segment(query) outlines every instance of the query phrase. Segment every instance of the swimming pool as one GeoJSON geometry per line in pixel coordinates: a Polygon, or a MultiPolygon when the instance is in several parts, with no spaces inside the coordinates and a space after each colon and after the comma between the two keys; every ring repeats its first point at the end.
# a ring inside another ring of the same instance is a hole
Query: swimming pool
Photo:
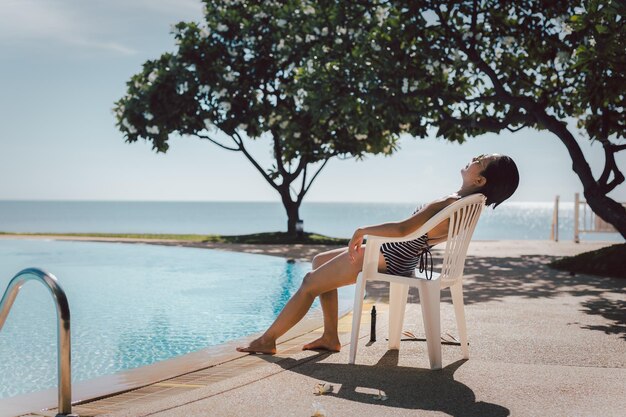
{"type": "MultiPolygon", "coordinates": [[[[11,277],[26,267],[39,267],[56,275],[68,296],[72,317],[72,381],[81,381],[153,363],[219,344],[264,330],[273,320],[289,298],[297,289],[305,273],[310,270],[310,263],[287,263],[283,258],[213,250],[136,244],[95,243],[34,240],[0,240],[0,290],[3,294],[11,277]]],[[[0,334],[0,399],[56,386],[56,320],[53,301],[45,288],[37,283],[28,283],[22,288],[0,334]]],[[[353,293],[348,287],[340,290],[340,301],[344,306],[351,301],[353,293]]]]}

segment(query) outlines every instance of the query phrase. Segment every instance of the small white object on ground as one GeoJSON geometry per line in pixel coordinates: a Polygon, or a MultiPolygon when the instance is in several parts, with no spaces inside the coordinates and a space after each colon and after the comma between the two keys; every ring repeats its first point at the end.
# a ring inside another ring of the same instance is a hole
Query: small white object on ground
{"type": "Polygon", "coordinates": [[[323,395],[328,393],[332,393],[334,388],[331,384],[323,382],[324,383],[319,383],[315,386],[314,393],[316,395],[323,395]]]}
{"type": "Polygon", "coordinates": [[[385,401],[389,398],[388,397],[384,391],[379,390],[379,391],[378,395],[375,395],[374,398],[375,401],[385,401]]]}

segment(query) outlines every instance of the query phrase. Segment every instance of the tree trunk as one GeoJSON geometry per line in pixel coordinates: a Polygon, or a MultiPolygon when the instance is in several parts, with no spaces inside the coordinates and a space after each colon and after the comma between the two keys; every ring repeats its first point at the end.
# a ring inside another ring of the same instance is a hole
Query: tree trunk
{"type": "Polygon", "coordinates": [[[538,110],[535,108],[530,110],[540,123],[559,138],[566,147],[572,160],[572,168],[582,182],[585,197],[591,209],[605,221],[613,225],[620,234],[626,239],[626,210],[622,205],[606,195],[600,188],[598,182],[594,179],[590,168],[580,147],[564,123],[549,115],[543,110],[538,110]]]}
{"type": "Polygon", "coordinates": [[[296,228],[296,224],[299,219],[299,209],[300,203],[296,201],[292,201],[288,189],[285,191],[280,189],[281,198],[288,217],[287,227],[287,231],[289,235],[295,236],[297,235],[296,228]]]}
{"type": "Polygon", "coordinates": [[[296,224],[299,219],[299,206],[295,205],[288,207],[286,207],[288,218],[287,226],[288,232],[289,234],[294,236],[297,234],[296,229],[296,224]]]}
{"type": "Polygon", "coordinates": [[[626,209],[619,203],[608,197],[598,190],[597,191],[597,186],[590,189],[584,188],[584,195],[586,200],[593,212],[605,221],[613,225],[622,236],[626,239],[626,209]]]}

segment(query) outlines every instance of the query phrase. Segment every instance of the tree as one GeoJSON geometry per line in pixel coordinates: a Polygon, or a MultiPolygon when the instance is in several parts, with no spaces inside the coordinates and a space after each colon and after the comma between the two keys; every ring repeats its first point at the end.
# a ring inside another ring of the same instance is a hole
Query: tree
{"type": "Polygon", "coordinates": [[[436,127],[438,136],[461,143],[467,138],[490,132],[515,131],[528,127],[550,131],[564,144],[571,158],[573,169],[583,184],[586,200],[595,213],[614,226],[626,239],[626,208],[606,195],[625,180],[615,160],[615,154],[625,149],[626,117],[624,110],[626,102],[626,33],[625,26],[626,6],[616,0],[516,0],[512,1],[488,0],[443,1],[435,0],[395,0],[386,3],[385,29],[376,39],[382,49],[376,65],[389,92],[395,94],[392,105],[378,108],[388,111],[383,117],[405,118],[411,114],[420,131],[424,126],[436,127]],[[589,165],[567,122],[578,119],[578,127],[590,140],[601,142],[605,152],[605,166],[601,175],[594,179],[589,165]]]}
{"type": "Polygon", "coordinates": [[[124,134],[127,142],[134,142],[141,138],[151,141],[156,152],[167,152],[171,134],[191,135],[211,142],[224,150],[241,152],[280,195],[288,216],[288,231],[294,233],[300,204],[316,178],[331,158],[363,157],[367,153],[389,155],[395,150],[399,132],[394,120],[380,117],[377,103],[369,99],[370,86],[379,84],[378,75],[367,58],[377,48],[370,41],[384,17],[371,13],[367,4],[362,5],[331,1],[254,1],[223,0],[205,2],[205,23],[181,22],[172,27],[178,50],[144,63],[142,71],[132,77],[127,84],[127,94],[116,103],[117,126],[124,134]],[[270,167],[262,167],[248,151],[246,142],[269,136],[275,163],[270,167]]]}

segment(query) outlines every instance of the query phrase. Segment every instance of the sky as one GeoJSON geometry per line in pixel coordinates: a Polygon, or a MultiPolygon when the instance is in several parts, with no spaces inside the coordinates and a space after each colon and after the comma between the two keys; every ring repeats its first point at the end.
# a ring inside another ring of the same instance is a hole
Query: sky
{"type": "MultiPolygon", "coordinates": [[[[226,151],[208,142],[190,137],[171,139],[168,154],[156,154],[146,142],[127,144],[115,125],[115,119],[111,111],[115,101],[124,95],[127,80],[140,70],[143,62],[175,49],[169,26],[180,21],[201,21],[203,8],[199,0],[0,0],[0,200],[235,201],[280,201],[279,196],[240,153],[226,151]]],[[[433,136],[426,139],[402,137],[400,150],[391,157],[371,156],[362,161],[332,159],[310,189],[304,201],[353,202],[410,202],[431,200],[457,191],[461,183],[460,170],[475,155],[486,153],[508,154],[516,161],[520,172],[520,186],[511,201],[553,201],[557,194],[564,201],[572,201],[576,192],[582,193],[582,186],[571,168],[572,163],[563,144],[551,133],[525,129],[516,133],[490,134],[470,139],[462,145],[449,143],[433,136]]],[[[579,142],[597,178],[605,163],[602,148],[579,136],[579,142]]],[[[251,144],[251,151],[262,165],[268,167],[272,160],[267,139],[251,144]]],[[[626,185],[622,184],[609,195],[619,201],[626,201],[626,185]]],[[[616,159],[619,167],[626,168],[626,151],[616,159]]]]}

